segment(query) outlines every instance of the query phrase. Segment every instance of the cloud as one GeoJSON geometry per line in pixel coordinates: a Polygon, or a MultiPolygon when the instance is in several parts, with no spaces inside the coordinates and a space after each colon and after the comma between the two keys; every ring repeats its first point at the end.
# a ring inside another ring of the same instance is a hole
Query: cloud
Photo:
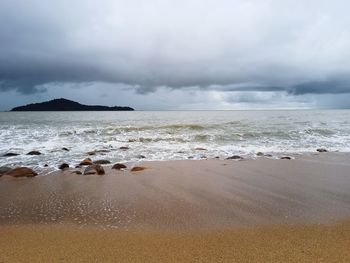
{"type": "Polygon", "coordinates": [[[345,93],[349,93],[350,91],[350,80],[346,79],[345,80],[341,79],[337,79],[333,80],[321,81],[316,81],[298,84],[288,89],[288,92],[295,95],[310,94],[314,93],[315,94],[320,94],[345,93]]]}
{"type": "Polygon", "coordinates": [[[33,94],[45,91],[48,84],[57,83],[107,83],[130,88],[141,94],[155,93],[159,89],[190,89],[194,87],[204,91],[233,92],[286,92],[292,95],[350,93],[350,79],[343,77],[350,73],[350,21],[348,14],[350,2],[345,0],[323,1],[287,0],[283,1],[271,0],[264,1],[256,0],[202,0],[155,1],[137,0],[95,0],[55,1],[34,0],[30,1],[12,0],[2,0],[0,4],[0,91],[15,90],[24,94],[33,94]]]}

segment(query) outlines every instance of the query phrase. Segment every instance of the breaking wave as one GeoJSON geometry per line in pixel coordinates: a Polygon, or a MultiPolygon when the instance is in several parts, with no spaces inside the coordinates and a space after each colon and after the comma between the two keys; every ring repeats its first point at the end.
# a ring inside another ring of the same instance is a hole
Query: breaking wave
{"type": "Polygon", "coordinates": [[[254,156],[257,151],[278,153],[287,152],[313,152],[316,148],[321,147],[336,151],[350,151],[350,111],[288,111],[284,112],[272,111],[259,111],[197,112],[135,112],[127,114],[110,112],[106,113],[75,113],[70,114],[54,112],[42,113],[38,115],[34,113],[0,113],[0,156],[9,152],[14,152],[20,155],[7,158],[0,157],[0,165],[28,165],[42,167],[46,164],[55,167],[63,161],[71,163],[75,163],[85,157],[87,152],[97,150],[95,158],[103,158],[112,161],[137,161],[140,155],[145,156],[147,160],[164,160],[193,158],[198,160],[204,156],[209,158],[218,156],[223,158],[228,155],[237,154],[254,156]],[[39,156],[29,156],[25,154],[33,150],[39,150],[43,154],[39,156]],[[128,146],[129,150],[120,150],[120,146],[128,146]],[[64,146],[70,151],[61,151],[64,146]],[[207,149],[200,152],[195,148],[207,149]]]}

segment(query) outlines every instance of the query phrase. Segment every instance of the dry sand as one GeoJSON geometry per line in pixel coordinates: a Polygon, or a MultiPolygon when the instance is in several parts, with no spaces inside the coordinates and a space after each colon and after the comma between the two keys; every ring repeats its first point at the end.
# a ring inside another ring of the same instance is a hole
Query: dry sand
{"type": "Polygon", "coordinates": [[[44,226],[40,225],[14,226],[7,226],[0,228],[0,262],[134,262],[328,262],[350,262],[350,222],[331,226],[280,226],[258,227],[246,229],[235,229],[223,231],[172,233],[153,231],[131,231],[105,230],[89,228],[83,229],[66,226],[44,226]]]}
{"type": "Polygon", "coordinates": [[[103,176],[93,175],[86,176],[71,174],[71,171],[59,172],[52,175],[22,179],[0,178],[0,262],[142,262],[147,261],[170,262],[231,262],[235,259],[244,262],[298,262],[302,261],[317,262],[350,262],[350,155],[338,153],[326,154],[298,156],[295,160],[271,160],[267,159],[236,161],[210,160],[194,161],[144,162],[136,164],[147,167],[144,171],[132,173],[128,171],[113,171],[106,167],[107,174],[103,176]]]}

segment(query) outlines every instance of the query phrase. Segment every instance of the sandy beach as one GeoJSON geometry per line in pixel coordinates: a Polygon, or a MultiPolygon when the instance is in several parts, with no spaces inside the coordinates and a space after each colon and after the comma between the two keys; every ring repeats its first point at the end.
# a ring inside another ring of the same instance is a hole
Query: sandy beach
{"type": "Polygon", "coordinates": [[[106,175],[77,175],[68,170],[34,178],[16,179],[4,177],[0,178],[0,233],[1,245],[0,262],[47,262],[47,257],[52,262],[142,262],[146,261],[165,262],[231,262],[236,259],[242,262],[345,262],[349,261],[350,231],[350,155],[341,153],[299,154],[292,160],[276,160],[265,158],[254,160],[218,160],[143,162],[127,164],[129,169],[134,165],[146,167],[143,171],[136,172],[111,170],[109,166],[105,166],[106,175]]]}

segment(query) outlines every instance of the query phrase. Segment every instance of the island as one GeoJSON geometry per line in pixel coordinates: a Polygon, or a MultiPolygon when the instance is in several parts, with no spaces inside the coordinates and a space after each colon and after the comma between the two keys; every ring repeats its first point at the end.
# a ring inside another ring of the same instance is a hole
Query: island
{"type": "Polygon", "coordinates": [[[84,105],[74,101],[62,98],[55,99],[48,101],[39,103],[35,103],[17,107],[10,110],[13,111],[133,111],[134,109],[130,107],[113,106],[113,107],[97,105],[84,105]]]}

